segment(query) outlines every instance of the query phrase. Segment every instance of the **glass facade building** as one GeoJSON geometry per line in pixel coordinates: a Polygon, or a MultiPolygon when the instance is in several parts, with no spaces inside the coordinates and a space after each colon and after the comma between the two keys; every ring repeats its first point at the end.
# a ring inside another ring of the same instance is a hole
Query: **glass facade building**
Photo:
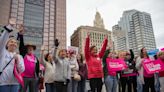
{"type": "Polygon", "coordinates": [[[37,56],[40,52],[40,48],[43,42],[43,32],[44,24],[43,26],[44,20],[44,0],[25,0],[24,16],[24,20],[25,32],[26,33],[24,38],[26,43],[31,43],[36,45],[37,47],[36,52],[37,56]]]}
{"type": "Polygon", "coordinates": [[[119,22],[118,22],[117,26],[120,27],[120,30],[117,30],[115,25],[114,27],[113,25],[113,32],[117,31],[117,33],[118,33],[122,31],[126,34],[121,38],[125,38],[124,39],[124,41],[120,41],[123,40],[123,39],[118,39],[121,37],[117,35],[114,35],[115,40],[120,40],[115,42],[115,49],[117,50],[121,50],[121,48],[127,48],[124,50],[134,49],[132,50],[136,53],[134,54],[140,54],[137,52],[139,52],[141,48],[146,47],[147,50],[151,50],[156,49],[156,44],[153,29],[151,18],[151,15],[149,13],[137,11],[138,10],[129,10],[124,12],[122,17],[121,17],[119,22]],[[125,47],[122,47],[123,46],[125,47]]]}
{"type": "Polygon", "coordinates": [[[17,20],[16,23],[15,27],[18,27],[19,24],[23,24],[25,27],[25,43],[31,43],[37,46],[36,54],[39,55],[40,51],[39,52],[41,45],[45,45],[47,51],[50,51],[53,46],[54,48],[54,41],[56,38],[59,39],[60,43],[59,48],[66,48],[66,0],[2,0],[0,4],[0,14],[3,13],[3,15],[0,15],[0,26],[8,24],[9,18],[14,18],[17,20]]]}

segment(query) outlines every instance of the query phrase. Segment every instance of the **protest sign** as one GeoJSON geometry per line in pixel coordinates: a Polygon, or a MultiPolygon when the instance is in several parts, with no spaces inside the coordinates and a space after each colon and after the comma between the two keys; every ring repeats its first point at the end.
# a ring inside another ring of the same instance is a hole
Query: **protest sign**
{"type": "Polygon", "coordinates": [[[78,47],[72,46],[68,46],[68,50],[67,48],[68,52],[69,52],[73,53],[77,55],[78,53],[78,47]]]}
{"type": "Polygon", "coordinates": [[[163,66],[164,68],[164,64],[160,61],[158,60],[154,61],[146,60],[147,61],[143,62],[143,66],[144,68],[148,74],[154,74],[155,72],[159,72],[164,70],[163,66]]]}
{"type": "Polygon", "coordinates": [[[127,68],[127,66],[124,61],[125,60],[119,59],[115,59],[107,58],[106,61],[108,67],[108,71],[114,71],[112,72],[116,71],[120,71],[123,70],[127,68]]]}

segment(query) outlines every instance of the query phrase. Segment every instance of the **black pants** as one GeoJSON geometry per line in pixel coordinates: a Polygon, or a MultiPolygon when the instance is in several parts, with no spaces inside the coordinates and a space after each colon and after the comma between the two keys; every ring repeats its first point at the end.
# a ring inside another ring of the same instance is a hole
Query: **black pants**
{"type": "Polygon", "coordinates": [[[67,84],[63,82],[56,82],[55,80],[55,86],[56,92],[67,92],[67,84]]]}
{"type": "Polygon", "coordinates": [[[29,89],[29,92],[38,92],[38,84],[37,86],[38,80],[34,78],[23,78],[24,80],[24,88],[21,87],[21,92],[27,92],[27,89],[29,89]]]}
{"type": "Polygon", "coordinates": [[[149,92],[149,87],[151,90],[151,92],[155,92],[154,81],[154,77],[149,78],[145,77],[144,76],[144,81],[145,83],[143,88],[143,92],[149,92]]]}
{"type": "Polygon", "coordinates": [[[137,92],[137,82],[136,81],[137,79],[136,79],[137,77],[136,76],[130,76],[130,77],[121,77],[120,81],[121,80],[122,92],[125,92],[126,89],[126,86],[128,87],[128,92],[137,92]],[[133,87],[132,87],[133,84],[133,87]],[[132,89],[133,88],[133,89],[132,89]],[[133,90],[133,91],[132,91],[133,90]]]}
{"type": "Polygon", "coordinates": [[[94,78],[90,79],[90,84],[91,92],[101,92],[103,83],[102,82],[102,78],[94,78]]]}
{"type": "Polygon", "coordinates": [[[54,83],[45,83],[46,91],[47,92],[56,92],[55,85],[54,87],[54,83]]]}

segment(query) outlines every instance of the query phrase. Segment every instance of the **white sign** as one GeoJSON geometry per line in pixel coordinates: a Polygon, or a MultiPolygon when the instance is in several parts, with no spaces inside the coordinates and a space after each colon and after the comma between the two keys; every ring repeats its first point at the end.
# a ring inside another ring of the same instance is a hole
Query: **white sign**
{"type": "Polygon", "coordinates": [[[78,54],[78,47],[72,46],[68,46],[68,49],[66,50],[73,52],[75,52],[75,54],[78,54]]]}

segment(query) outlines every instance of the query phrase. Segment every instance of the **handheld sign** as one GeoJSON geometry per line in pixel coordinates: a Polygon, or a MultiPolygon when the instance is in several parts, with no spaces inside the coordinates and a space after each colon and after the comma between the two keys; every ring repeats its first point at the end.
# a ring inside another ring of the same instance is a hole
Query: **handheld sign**
{"type": "Polygon", "coordinates": [[[163,63],[160,61],[159,60],[153,61],[146,59],[148,60],[146,60],[142,63],[144,68],[148,74],[154,74],[156,72],[164,71],[164,70],[163,66],[164,68],[164,63],[163,63]]]}
{"type": "Polygon", "coordinates": [[[123,60],[121,59],[115,59],[107,58],[106,61],[108,67],[108,71],[110,71],[114,72],[123,70],[127,68],[127,66],[123,60]]]}
{"type": "Polygon", "coordinates": [[[78,47],[72,46],[68,46],[68,51],[71,52],[72,52],[77,55],[78,53],[78,47]]]}

